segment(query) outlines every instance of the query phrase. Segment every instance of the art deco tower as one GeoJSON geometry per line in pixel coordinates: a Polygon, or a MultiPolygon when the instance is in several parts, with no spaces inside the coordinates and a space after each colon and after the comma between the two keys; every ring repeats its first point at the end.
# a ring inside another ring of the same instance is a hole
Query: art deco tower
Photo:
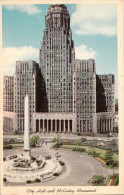
{"type": "Polygon", "coordinates": [[[72,88],[72,64],[75,58],[74,45],[72,39],[72,33],[70,27],[70,17],[67,9],[65,5],[61,4],[62,5],[51,5],[48,10],[45,19],[45,29],[40,51],[40,61],[41,71],[45,80],[46,85],[46,89],[48,101],[48,111],[51,112],[58,112],[65,113],[72,112],[72,93],[73,95],[72,88]]]}

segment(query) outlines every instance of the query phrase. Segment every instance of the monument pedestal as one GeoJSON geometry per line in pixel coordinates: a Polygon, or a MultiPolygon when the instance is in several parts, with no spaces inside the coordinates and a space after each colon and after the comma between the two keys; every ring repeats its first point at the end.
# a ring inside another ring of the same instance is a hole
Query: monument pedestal
{"type": "Polygon", "coordinates": [[[29,149],[23,149],[23,159],[26,160],[31,160],[31,150],[29,149]]]}

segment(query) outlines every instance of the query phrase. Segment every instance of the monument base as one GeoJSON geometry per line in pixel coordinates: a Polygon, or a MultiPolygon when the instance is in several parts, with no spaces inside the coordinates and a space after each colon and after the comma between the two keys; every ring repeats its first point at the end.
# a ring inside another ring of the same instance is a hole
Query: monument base
{"type": "Polygon", "coordinates": [[[28,160],[32,159],[31,158],[31,150],[29,149],[23,149],[23,159],[28,160]]]}

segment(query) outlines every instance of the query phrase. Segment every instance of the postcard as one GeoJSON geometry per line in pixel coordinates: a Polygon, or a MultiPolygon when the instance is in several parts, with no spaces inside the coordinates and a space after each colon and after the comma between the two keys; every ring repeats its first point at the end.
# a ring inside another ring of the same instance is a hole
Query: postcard
{"type": "Polygon", "coordinates": [[[21,0],[14,1],[8,0],[0,0],[1,26],[1,90],[1,113],[0,117],[1,129],[1,140],[0,144],[1,154],[0,166],[1,170],[0,179],[0,187],[1,195],[27,195],[60,194],[124,194],[124,178],[123,167],[124,157],[123,153],[124,147],[123,136],[123,121],[124,111],[123,107],[124,89],[124,50],[123,6],[123,0],[104,0],[60,1],[49,1],[37,0],[33,1],[21,0]]]}

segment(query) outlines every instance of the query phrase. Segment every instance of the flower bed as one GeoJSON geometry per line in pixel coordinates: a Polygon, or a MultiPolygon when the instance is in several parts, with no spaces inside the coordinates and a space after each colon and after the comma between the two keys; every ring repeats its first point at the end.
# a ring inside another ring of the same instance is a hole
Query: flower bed
{"type": "Polygon", "coordinates": [[[97,159],[104,164],[106,164],[106,160],[99,156],[100,157],[96,157],[96,159],[97,159]]]}
{"type": "Polygon", "coordinates": [[[114,179],[110,179],[108,183],[108,186],[114,186],[114,179]]]}

